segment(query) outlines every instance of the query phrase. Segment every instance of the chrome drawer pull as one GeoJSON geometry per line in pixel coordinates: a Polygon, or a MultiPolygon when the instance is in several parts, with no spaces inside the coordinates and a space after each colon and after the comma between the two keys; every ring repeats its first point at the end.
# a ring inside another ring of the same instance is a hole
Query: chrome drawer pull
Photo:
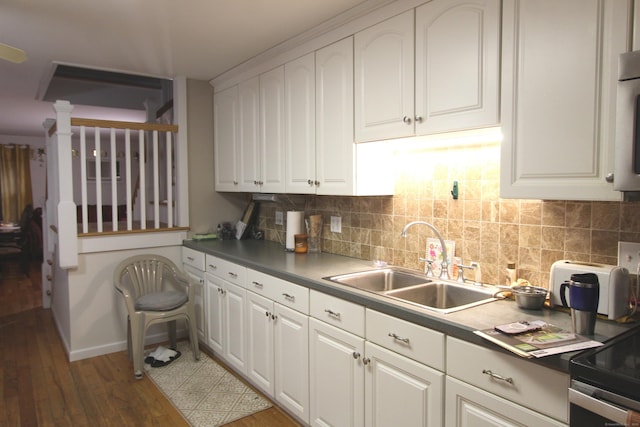
{"type": "Polygon", "coordinates": [[[188,256],[187,255],[187,259],[190,261],[194,261],[195,259],[194,257],[188,256]]]}
{"type": "Polygon", "coordinates": [[[329,309],[325,309],[324,311],[329,314],[329,315],[338,319],[340,319],[340,314],[339,312],[335,312],[329,309]]]}
{"type": "Polygon", "coordinates": [[[352,354],[353,358],[356,359],[360,358],[360,353],[354,351],[352,354]]]}
{"type": "Polygon", "coordinates": [[[409,338],[401,337],[394,333],[389,332],[388,336],[394,338],[392,339],[400,341],[408,345],[410,343],[410,339],[409,338]]]}
{"type": "Polygon", "coordinates": [[[208,264],[209,267],[211,267],[211,269],[216,270],[217,268],[217,266],[212,264],[208,264]]]}
{"type": "Polygon", "coordinates": [[[483,369],[482,373],[488,375],[493,378],[499,380],[504,381],[510,384],[513,384],[514,380],[510,377],[506,377],[502,375],[494,373],[491,370],[483,369]]]}
{"type": "Polygon", "coordinates": [[[291,301],[295,301],[295,296],[291,295],[287,293],[283,293],[284,298],[291,301]]]}
{"type": "Polygon", "coordinates": [[[227,274],[233,278],[237,278],[238,276],[237,274],[232,272],[228,272],[229,273],[227,274]]]}
{"type": "Polygon", "coordinates": [[[262,288],[263,288],[263,284],[259,282],[253,281],[252,283],[255,287],[262,288]]]}

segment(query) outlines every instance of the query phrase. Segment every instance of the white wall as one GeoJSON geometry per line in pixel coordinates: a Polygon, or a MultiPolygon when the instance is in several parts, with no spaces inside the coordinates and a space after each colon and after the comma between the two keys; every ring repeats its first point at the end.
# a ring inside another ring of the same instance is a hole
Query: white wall
{"type": "MultiPolygon", "coordinates": [[[[79,266],[68,271],[68,285],[69,317],[72,321],[68,330],[70,336],[61,338],[67,347],[69,360],[73,361],[113,352],[126,350],[127,336],[126,330],[127,320],[127,312],[123,298],[114,287],[112,278],[114,269],[120,261],[137,254],[152,253],[165,256],[181,267],[181,246],[157,247],[156,248],[83,254],[79,254],[79,266]]],[[[147,343],[157,342],[166,339],[166,328],[162,325],[149,330],[147,343]]],[[[60,323],[63,319],[55,318],[60,330],[60,323]]],[[[58,296],[54,294],[54,300],[58,296]]]]}

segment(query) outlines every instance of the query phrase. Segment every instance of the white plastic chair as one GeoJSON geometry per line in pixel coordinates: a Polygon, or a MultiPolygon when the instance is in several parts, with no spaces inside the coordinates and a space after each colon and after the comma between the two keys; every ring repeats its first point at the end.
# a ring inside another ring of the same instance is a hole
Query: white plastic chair
{"type": "Polygon", "coordinates": [[[130,257],[119,264],[116,268],[113,276],[114,286],[124,297],[128,313],[128,347],[129,355],[133,360],[135,378],[141,379],[144,371],[144,339],[148,327],[157,323],[168,322],[170,346],[175,350],[176,342],[176,319],[185,319],[188,324],[190,342],[195,360],[199,360],[200,356],[198,343],[196,319],[194,305],[195,289],[188,276],[184,273],[169,259],[158,255],[148,254],[130,257]]]}

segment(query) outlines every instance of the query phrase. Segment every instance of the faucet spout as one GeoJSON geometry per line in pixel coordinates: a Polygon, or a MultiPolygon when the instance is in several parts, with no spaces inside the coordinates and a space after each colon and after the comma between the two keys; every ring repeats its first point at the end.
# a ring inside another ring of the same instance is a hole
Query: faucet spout
{"type": "Polygon", "coordinates": [[[424,225],[431,229],[439,240],[442,250],[442,254],[443,260],[441,266],[440,278],[446,279],[450,278],[448,270],[448,257],[446,245],[444,240],[441,234],[437,228],[431,224],[427,222],[417,220],[419,221],[413,221],[406,224],[401,233],[401,237],[406,237],[407,231],[410,228],[414,225],[419,224],[424,225]]]}

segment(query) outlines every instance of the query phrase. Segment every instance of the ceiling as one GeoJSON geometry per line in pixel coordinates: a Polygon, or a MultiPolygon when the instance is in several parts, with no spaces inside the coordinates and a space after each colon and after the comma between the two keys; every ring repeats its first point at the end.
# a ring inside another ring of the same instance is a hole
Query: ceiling
{"type": "MultiPolygon", "coordinates": [[[[0,42],[22,49],[29,59],[21,64],[0,60],[0,135],[40,136],[44,134],[42,124],[45,119],[53,117],[52,102],[42,100],[46,93],[54,91],[49,85],[57,64],[169,79],[180,76],[207,81],[267,50],[320,25],[339,23],[390,1],[384,0],[125,0],[99,1],[74,0],[1,0],[0,5],[0,42]]],[[[89,105],[75,105],[73,115],[79,117],[144,121],[145,113],[125,103],[120,106],[105,102],[103,97],[121,93],[112,88],[71,85],[75,89],[65,88],[65,84],[55,87],[55,97],[71,96],[71,91],[82,91],[78,101],[89,105]]]]}

